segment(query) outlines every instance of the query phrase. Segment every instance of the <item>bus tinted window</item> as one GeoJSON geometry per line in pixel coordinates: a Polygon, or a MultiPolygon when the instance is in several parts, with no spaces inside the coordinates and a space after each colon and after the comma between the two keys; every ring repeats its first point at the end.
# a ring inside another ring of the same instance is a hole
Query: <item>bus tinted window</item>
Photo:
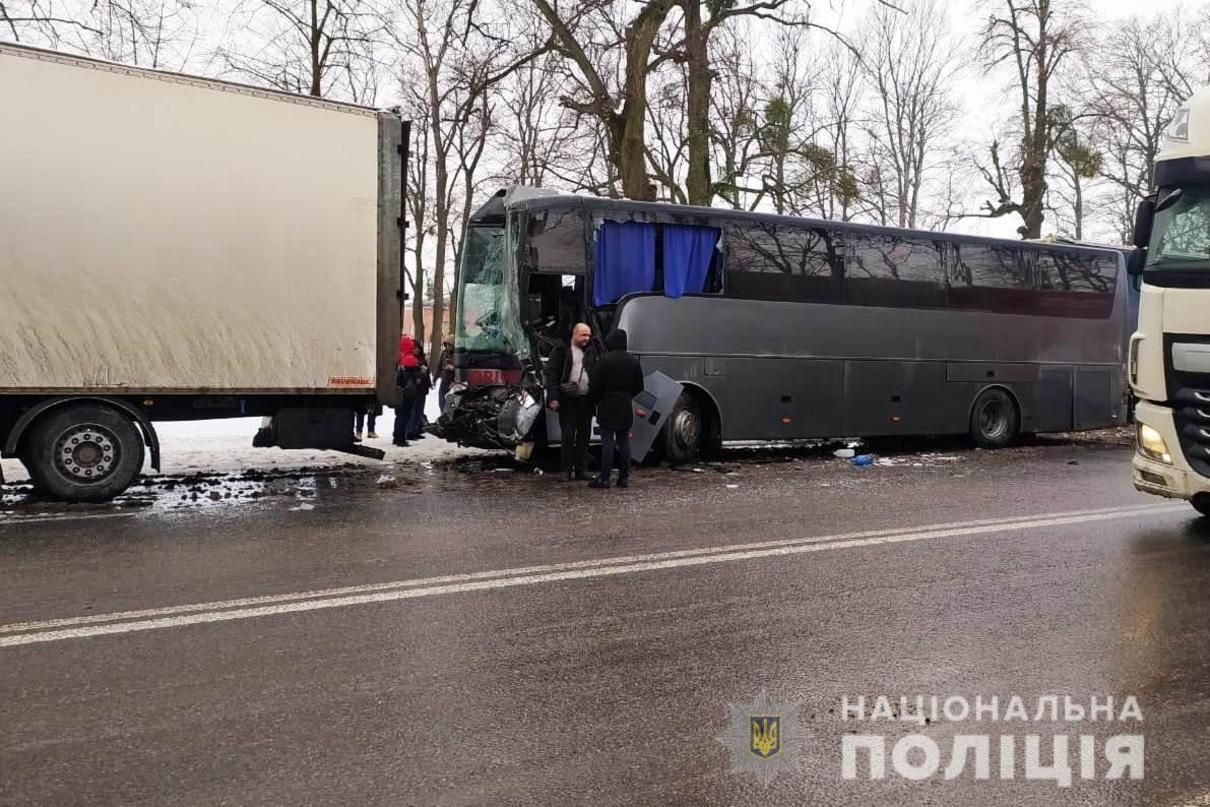
{"type": "Polygon", "coordinates": [[[843,270],[839,243],[835,233],[821,229],[759,222],[733,222],[726,229],[728,246],[727,287],[729,296],[747,299],[813,301],[840,301],[843,270]]]}
{"type": "Polygon", "coordinates": [[[949,303],[950,307],[1009,313],[1028,313],[1031,303],[1029,298],[1031,285],[1028,266],[1020,249],[976,244],[952,243],[949,276],[949,303]]]}
{"type": "Polygon", "coordinates": [[[849,237],[850,248],[846,282],[846,301],[852,304],[903,307],[944,307],[946,303],[945,274],[940,245],[934,241],[864,234],[854,234],[849,237]]]}
{"type": "Polygon", "coordinates": [[[530,268],[544,273],[559,274],[584,274],[586,263],[584,217],[579,209],[552,209],[541,211],[535,211],[528,220],[528,260],[530,268]]]}
{"type": "Polygon", "coordinates": [[[1038,288],[1045,290],[1054,290],[1084,293],[1112,293],[1115,285],[1116,265],[1111,259],[1099,256],[1083,255],[1068,253],[1040,252],[1036,259],[1036,276],[1038,288]]]}
{"type": "Polygon", "coordinates": [[[1117,262],[1106,256],[1062,252],[1037,251],[1034,255],[1034,288],[1033,313],[1074,317],[1106,317],[1111,313],[1116,282],[1117,262]]]}

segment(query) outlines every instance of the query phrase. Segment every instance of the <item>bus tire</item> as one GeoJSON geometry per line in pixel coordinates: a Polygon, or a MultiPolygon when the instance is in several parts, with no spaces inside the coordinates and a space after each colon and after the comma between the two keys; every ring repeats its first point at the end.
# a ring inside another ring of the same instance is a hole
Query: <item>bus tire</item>
{"type": "Polygon", "coordinates": [[[1199,514],[1206,517],[1210,517],[1210,494],[1205,493],[1201,493],[1194,496],[1189,502],[1199,514]]]}
{"type": "Polygon", "coordinates": [[[1003,389],[994,387],[983,390],[976,399],[972,408],[970,418],[970,435],[978,447],[988,449],[996,449],[1008,446],[1017,436],[1020,425],[1020,420],[1015,403],[1009,394],[1003,389]]]}
{"type": "Polygon", "coordinates": [[[695,396],[688,392],[682,392],[671,412],[663,431],[663,452],[666,459],[674,465],[684,464],[695,461],[702,455],[706,433],[706,426],[701,407],[695,396]]]}
{"type": "Polygon", "coordinates": [[[25,456],[35,489],[46,496],[70,502],[105,502],[124,492],[137,478],[143,466],[145,454],[144,441],[137,425],[125,414],[101,404],[83,403],[53,408],[35,422],[27,438],[25,456]]]}

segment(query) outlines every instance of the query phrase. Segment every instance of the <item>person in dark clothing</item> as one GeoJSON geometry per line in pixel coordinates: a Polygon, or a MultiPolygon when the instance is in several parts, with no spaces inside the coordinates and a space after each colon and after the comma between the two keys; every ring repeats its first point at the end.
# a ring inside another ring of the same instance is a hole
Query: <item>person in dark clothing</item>
{"type": "Polygon", "coordinates": [[[408,429],[413,419],[420,393],[422,375],[427,381],[427,372],[422,370],[420,359],[421,351],[417,342],[411,335],[405,334],[401,338],[399,348],[399,359],[397,373],[397,391],[398,403],[395,410],[395,420],[393,434],[393,444],[397,446],[408,446],[408,429]]]}
{"type": "Polygon", "coordinates": [[[415,347],[419,370],[416,381],[418,394],[412,409],[412,414],[408,425],[407,440],[417,440],[424,439],[425,435],[422,430],[425,422],[425,409],[427,396],[431,388],[431,382],[430,369],[423,349],[418,342],[415,347]]]}
{"type": "Polygon", "coordinates": [[[556,346],[552,351],[546,367],[547,406],[558,413],[561,433],[561,465],[569,480],[589,478],[587,470],[587,454],[591,428],[592,408],[588,400],[589,378],[598,359],[596,349],[592,342],[591,328],[582,322],[574,326],[570,342],[556,346]]]}
{"type": "Polygon", "coordinates": [[[615,329],[604,340],[606,352],[596,363],[590,376],[589,398],[594,405],[602,442],[602,458],[600,472],[589,484],[595,488],[609,488],[616,445],[617,464],[619,472],[617,487],[629,487],[631,457],[630,452],[629,433],[633,423],[633,398],[644,389],[643,373],[639,359],[627,352],[627,333],[621,329],[615,329]]]}
{"type": "Polygon", "coordinates": [[[438,402],[439,408],[444,406],[444,402],[450,386],[454,379],[454,346],[452,340],[445,339],[434,370],[434,379],[438,385],[438,402]]]}
{"type": "Polygon", "coordinates": [[[381,414],[382,410],[381,406],[377,405],[370,405],[366,409],[355,412],[355,427],[354,442],[361,442],[363,437],[363,429],[368,418],[368,434],[365,436],[371,439],[376,439],[378,436],[376,432],[376,422],[377,416],[381,414]]]}

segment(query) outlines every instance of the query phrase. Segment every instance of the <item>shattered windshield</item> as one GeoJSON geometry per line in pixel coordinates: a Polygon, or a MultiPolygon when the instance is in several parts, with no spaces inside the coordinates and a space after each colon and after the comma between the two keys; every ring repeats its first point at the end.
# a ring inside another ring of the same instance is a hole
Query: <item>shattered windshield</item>
{"type": "Polygon", "coordinates": [[[528,344],[520,324],[515,263],[507,259],[511,252],[505,227],[473,225],[466,231],[458,289],[456,343],[461,349],[478,352],[509,353],[520,356],[528,355],[528,344]]]}
{"type": "Polygon", "coordinates": [[[1151,245],[1149,250],[1148,271],[1165,271],[1170,269],[1189,270],[1210,270],[1210,192],[1183,188],[1161,197],[1160,206],[1156,213],[1151,245]]]}

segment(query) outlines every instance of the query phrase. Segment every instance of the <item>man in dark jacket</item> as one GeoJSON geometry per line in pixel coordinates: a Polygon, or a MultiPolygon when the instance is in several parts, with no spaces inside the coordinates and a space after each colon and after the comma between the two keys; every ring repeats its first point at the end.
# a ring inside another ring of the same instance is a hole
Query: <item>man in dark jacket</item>
{"type": "Polygon", "coordinates": [[[579,323],[573,327],[570,343],[557,345],[552,351],[546,367],[547,406],[558,413],[561,433],[561,465],[568,479],[588,480],[587,457],[591,426],[592,407],[588,399],[590,375],[598,360],[596,349],[592,342],[592,330],[587,324],[579,323]]]}
{"type": "Polygon", "coordinates": [[[631,462],[629,438],[630,429],[633,424],[633,398],[644,389],[643,373],[638,359],[627,352],[627,333],[621,329],[615,329],[604,340],[606,352],[598,361],[590,377],[590,397],[596,408],[596,416],[602,440],[602,461],[599,475],[590,482],[591,488],[609,488],[616,443],[619,474],[617,487],[628,488],[631,462]]]}

